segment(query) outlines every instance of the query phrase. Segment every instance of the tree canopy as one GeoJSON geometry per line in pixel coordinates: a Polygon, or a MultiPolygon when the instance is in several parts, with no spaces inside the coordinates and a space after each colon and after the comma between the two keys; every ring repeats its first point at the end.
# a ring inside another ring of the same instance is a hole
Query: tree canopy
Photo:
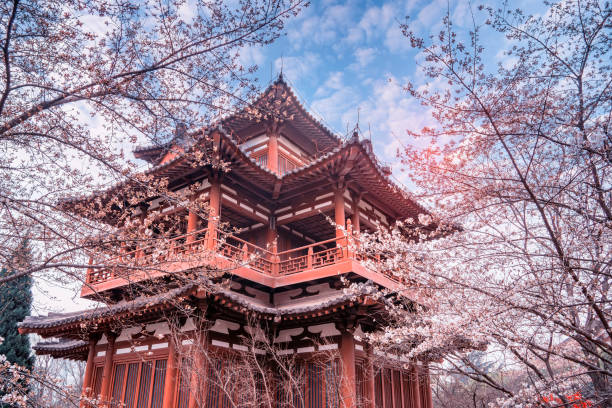
{"type": "Polygon", "coordinates": [[[428,200],[435,216],[401,223],[397,231],[379,231],[369,249],[384,254],[386,270],[406,270],[404,278],[420,286],[421,313],[415,316],[398,313],[398,324],[376,338],[383,348],[404,349],[407,355],[446,359],[440,368],[448,368],[488,385],[499,394],[498,406],[541,406],[544,397],[567,405],[578,391],[594,405],[611,406],[612,340],[610,296],[612,247],[612,140],[609,130],[612,117],[611,26],[612,11],[609,2],[568,0],[549,3],[547,12],[540,16],[528,16],[508,2],[501,8],[472,9],[473,25],[469,32],[457,30],[448,14],[438,35],[422,39],[410,30],[409,22],[402,26],[407,39],[420,53],[421,70],[430,82],[424,86],[407,85],[406,90],[431,110],[435,125],[408,133],[418,141],[399,153],[411,178],[428,200]],[[486,348],[490,359],[503,362],[523,374],[521,382],[489,375],[470,362],[465,353],[475,348],[486,348]],[[508,45],[502,62],[492,71],[481,38],[493,31],[505,35],[508,45]],[[418,240],[404,240],[401,231],[416,229],[418,240]]]}

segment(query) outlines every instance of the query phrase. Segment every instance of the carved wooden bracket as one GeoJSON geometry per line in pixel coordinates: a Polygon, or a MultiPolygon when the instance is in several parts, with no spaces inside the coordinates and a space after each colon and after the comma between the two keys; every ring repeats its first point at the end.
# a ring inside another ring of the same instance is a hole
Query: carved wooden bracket
{"type": "Polygon", "coordinates": [[[242,336],[246,338],[247,338],[251,335],[245,330],[245,325],[241,324],[238,329],[234,329],[228,328],[228,333],[230,337],[235,337],[242,336]]]}
{"type": "Polygon", "coordinates": [[[339,319],[334,322],[336,329],[342,332],[354,333],[359,324],[357,317],[348,315],[343,318],[339,319]]]}
{"type": "Polygon", "coordinates": [[[240,287],[238,288],[231,288],[230,286],[230,290],[237,293],[253,298],[254,298],[257,296],[246,291],[246,286],[244,282],[235,282],[240,284],[240,287]]]}
{"type": "Polygon", "coordinates": [[[294,300],[306,297],[318,295],[321,291],[317,290],[313,292],[309,292],[308,290],[308,286],[303,286],[299,289],[302,291],[298,294],[294,296],[290,296],[290,300],[294,300]]]}
{"type": "Polygon", "coordinates": [[[315,341],[317,341],[321,339],[321,337],[322,331],[318,332],[311,332],[308,327],[303,328],[303,332],[297,335],[292,335],[290,336],[292,340],[293,341],[297,341],[305,339],[309,339],[315,341]]]}
{"type": "Polygon", "coordinates": [[[264,332],[267,338],[270,345],[273,345],[276,338],[277,338],[280,331],[280,328],[277,323],[263,320],[260,321],[260,326],[264,332]]]}
{"type": "Polygon", "coordinates": [[[131,339],[134,340],[140,340],[145,339],[149,337],[151,337],[155,334],[155,330],[151,330],[151,331],[146,330],[146,324],[141,326],[140,330],[136,333],[131,334],[131,339]]]}

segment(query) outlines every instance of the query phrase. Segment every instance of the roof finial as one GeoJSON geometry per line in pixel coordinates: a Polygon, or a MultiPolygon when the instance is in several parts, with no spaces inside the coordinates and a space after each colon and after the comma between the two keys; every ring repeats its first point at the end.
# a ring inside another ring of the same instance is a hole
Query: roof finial
{"type": "Polygon", "coordinates": [[[359,133],[360,129],[359,127],[360,113],[360,109],[358,106],[357,111],[357,120],[355,125],[353,129],[352,138],[353,141],[358,141],[359,139],[359,133]]]}
{"type": "Polygon", "coordinates": [[[283,80],[283,76],[284,60],[283,55],[281,52],[281,67],[278,79],[282,81],[283,80]]]}

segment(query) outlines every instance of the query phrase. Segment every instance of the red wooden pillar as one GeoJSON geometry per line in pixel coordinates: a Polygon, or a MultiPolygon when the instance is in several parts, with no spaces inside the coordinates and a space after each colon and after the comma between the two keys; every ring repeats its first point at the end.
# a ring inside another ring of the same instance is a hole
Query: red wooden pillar
{"type": "Polygon", "coordinates": [[[358,235],[360,231],[360,209],[359,204],[361,200],[361,194],[357,194],[351,193],[352,203],[352,215],[351,219],[353,231],[355,235],[358,235]]]}
{"type": "Polygon", "coordinates": [[[190,384],[189,408],[203,407],[207,392],[208,370],[208,331],[212,323],[205,320],[203,316],[205,312],[203,310],[200,315],[195,319],[196,327],[199,335],[194,343],[194,359],[194,366],[192,370],[192,374],[190,384]]]}
{"type": "MultiPolygon", "coordinates": [[[[336,238],[340,238],[344,237],[345,221],[345,206],[344,193],[345,189],[344,186],[339,185],[334,192],[334,196],[335,212],[334,221],[336,225],[336,238]]],[[[339,244],[341,241],[338,241],[339,244]]]]}
{"type": "Polygon", "coordinates": [[[276,227],[276,218],[273,216],[268,216],[268,228],[266,232],[266,243],[267,249],[273,254],[268,256],[269,260],[273,263],[272,268],[272,272],[274,275],[278,274],[278,261],[276,253],[278,252],[278,237],[276,227]]]}
{"type": "Polygon", "coordinates": [[[199,218],[195,209],[190,209],[188,214],[187,223],[187,234],[186,241],[188,244],[191,243],[195,240],[195,236],[193,233],[198,230],[199,222],[199,218]]]}
{"type": "Polygon", "coordinates": [[[108,332],[106,335],[107,341],[107,345],[105,355],[105,360],[103,368],[101,389],[100,392],[100,399],[102,403],[102,406],[107,406],[110,401],[110,395],[112,379],[113,359],[114,354],[115,350],[115,342],[116,336],[114,333],[108,332]]]}
{"type": "Polygon", "coordinates": [[[342,408],[352,408],[356,406],[356,391],[355,368],[355,344],[352,332],[347,330],[342,331],[340,343],[341,372],[341,391],[340,389],[341,405],[342,408]]]}
{"type": "Polygon", "coordinates": [[[433,404],[432,397],[430,380],[429,375],[429,370],[427,365],[423,365],[421,372],[421,381],[420,381],[423,406],[420,408],[433,408],[433,404]]]}
{"type": "Polygon", "coordinates": [[[366,392],[365,408],[375,408],[375,377],[374,368],[373,353],[372,346],[366,343],[364,347],[366,354],[366,363],[365,378],[366,384],[365,388],[366,392]]]}
{"type": "Polygon", "coordinates": [[[420,388],[419,385],[420,382],[419,375],[416,363],[411,366],[410,378],[411,394],[412,401],[411,402],[411,408],[425,408],[421,406],[420,388]]]}
{"type": "Polygon", "coordinates": [[[274,243],[277,239],[277,235],[275,217],[271,216],[269,218],[268,230],[267,228],[266,233],[266,242],[267,246],[270,251],[274,244],[274,243]]]}
{"type": "MultiPolygon", "coordinates": [[[[81,394],[82,398],[86,398],[90,396],[93,388],[92,384],[94,367],[95,351],[97,339],[93,337],[89,341],[89,347],[87,360],[83,382],[81,394]]],[[[80,407],[85,407],[86,405],[85,401],[81,399],[80,407]]]]}
{"type": "Polygon", "coordinates": [[[346,253],[348,258],[353,258],[354,256],[354,242],[352,234],[353,229],[352,226],[352,222],[350,218],[346,220],[346,227],[347,239],[345,240],[345,244],[347,247],[346,253]]]}
{"type": "Polygon", "coordinates": [[[221,184],[220,177],[210,177],[209,205],[208,224],[208,228],[207,237],[208,235],[207,249],[212,250],[215,248],[215,240],[217,237],[217,227],[221,211],[221,184]]]}
{"type": "Polygon", "coordinates": [[[267,159],[268,169],[274,173],[278,175],[278,134],[276,129],[271,129],[269,134],[268,145],[268,155],[267,159]]]}
{"type": "Polygon", "coordinates": [[[164,387],[163,400],[162,408],[171,408],[174,406],[175,396],[175,392],[177,381],[177,375],[178,371],[177,366],[177,348],[175,343],[175,339],[171,336],[168,341],[169,345],[164,387]]]}

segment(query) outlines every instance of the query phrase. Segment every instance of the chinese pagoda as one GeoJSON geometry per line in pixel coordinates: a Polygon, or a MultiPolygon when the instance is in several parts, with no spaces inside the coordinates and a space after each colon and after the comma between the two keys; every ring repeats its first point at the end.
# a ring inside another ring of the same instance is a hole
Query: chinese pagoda
{"type": "MultiPolygon", "coordinates": [[[[378,163],[369,140],[361,140],[357,132],[343,141],[307,112],[281,75],[251,105],[196,133],[188,142],[182,128],[169,143],[134,150],[135,156],[150,163],[149,180],[164,180],[168,192],[186,191],[206,208],[206,216],[181,202],[150,196],[137,203],[120,198],[137,188],[128,182],[74,203],[83,206],[114,202],[104,222],[118,228],[134,228],[142,214],[157,215],[159,222],[150,235],[162,236],[167,219],[177,220],[181,230],[159,244],[123,244],[116,259],[92,260],[80,295],[84,298],[105,301],[97,308],[71,313],[29,317],[20,324],[20,333],[36,333],[46,339],[33,347],[38,354],[86,361],[81,405],[136,408],[252,407],[344,407],[433,408],[427,362],[383,356],[367,343],[365,334],[381,330],[388,322],[384,298],[367,289],[374,287],[392,292],[408,285],[393,274],[369,269],[367,259],[356,250],[360,232],[392,227],[394,222],[428,213],[390,179],[390,171],[378,163]],[[239,364],[236,356],[254,351],[253,364],[265,367],[254,377],[239,364]],[[300,379],[285,387],[275,381],[286,369],[290,357],[292,369],[300,379]],[[129,209],[132,219],[117,221],[115,215],[129,209]],[[256,377],[253,393],[239,386],[247,382],[256,377]],[[277,351],[259,346],[256,337],[264,338],[277,351]],[[201,152],[211,160],[193,161],[194,152],[201,152]]],[[[405,299],[408,314],[413,311],[414,299],[405,299]]]]}

